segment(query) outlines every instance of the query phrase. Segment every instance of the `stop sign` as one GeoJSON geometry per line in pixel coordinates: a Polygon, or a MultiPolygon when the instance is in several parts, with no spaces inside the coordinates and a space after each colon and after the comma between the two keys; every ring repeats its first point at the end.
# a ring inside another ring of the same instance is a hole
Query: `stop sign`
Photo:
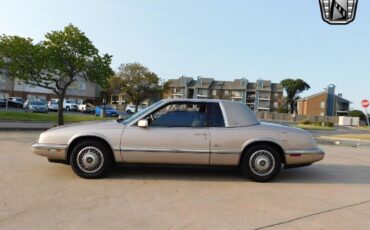
{"type": "Polygon", "coordinates": [[[367,108],[369,105],[369,101],[365,99],[361,101],[361,103],[362,107],[367,108]]]}

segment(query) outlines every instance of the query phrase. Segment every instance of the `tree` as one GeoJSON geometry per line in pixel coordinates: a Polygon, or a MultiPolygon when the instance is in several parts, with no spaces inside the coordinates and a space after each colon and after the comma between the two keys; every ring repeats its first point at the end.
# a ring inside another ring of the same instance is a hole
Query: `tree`
{"type": "MultiPolygon", "coordinates": [[[[161,84],[161,79],[153,72],[151,72],[148,68],[144,66],[139,63],[130,63],[126,64],[122,64],[119,68],[116,78],[121,79],[120,83],[121,92],[127,95],[129,101],[135,105],[136,111],[138,111],[138,107],[145,99],[152,98],[160,98],[162,94],[168,88],[166,88],[168,84],[165,83],[161,84]]],[[[112,81],[117,82],[117,79],[113,79],[112,81]]]]}
{"type": "Polygon", "coordinates": [[[299,98],[299,94],[304,91],[310,89],[310,87],[306,82],[301,79],[283,79],[280,84],[282,85],[285,90],[287,95],[286,98],[287,104],[289,105],[289,109],[290,113],[294,113],[295,103],[299,98]]]}
{"type": "Polygon", "coordinates": [[[351,110],[353,111],[349,111],[348,116],[353,117],[359,117],[361,121],[366,121],[366,116],[362,111],[358,110],[351,110]]]}
{"type": "Polygon", "coordinates": [[[58,125],[64,125],[63,110],[63,103],[67,90],[72,84],[80,79],[88,80],[96,83],[102,86],[106,85],[108,77],[114,74],[110,66],[112,56],[106,54],[100,56],[98,50],[86,36],[86,35],[71,23],[61,31],[53,31],[45,35],[45,40],[38,43],[34,44],[32,39],[15,36],[0,36],[0,69],[3,69],[11,78],[19,78],[28,84],[48,89],[54,92],[57,96],[59,100],[58,105],[58,125]]]}

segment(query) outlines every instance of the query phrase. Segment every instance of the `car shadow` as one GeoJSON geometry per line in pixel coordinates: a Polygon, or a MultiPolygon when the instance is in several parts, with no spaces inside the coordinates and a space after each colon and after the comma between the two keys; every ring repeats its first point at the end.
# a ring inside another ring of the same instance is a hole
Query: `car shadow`
{"type": "MultiPolygon", "coordinates": [[[[230,182],[245,181],[250,182],[250,180],[244,178],[236,167],[222,166],[199,166],[177,165],[163,165],[141,164],[131,164],[127,165],[116,165],[111,171],[108,177],[112,179],[154,180],[170,180],[213,181],[221,181],[230,182]]],[[[370,166],[360,165],[323,164],[319,164],[306,167],[282,170],[276,179],[271,183],[276,183],[280,184],[287,183],[316,184],[370,184],[370,166]]]]}

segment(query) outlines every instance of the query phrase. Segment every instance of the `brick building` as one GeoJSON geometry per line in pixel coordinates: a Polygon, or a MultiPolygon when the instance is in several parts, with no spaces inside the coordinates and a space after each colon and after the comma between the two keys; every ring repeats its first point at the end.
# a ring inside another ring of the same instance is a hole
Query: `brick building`
{"type": "Polygon", "coordinates": [[[200,76],[195,80],[190,77],[183,76],[178,79],[170,79],[169,84],[170,88],[169,92],[165,94],[165,98],[199,98],[220,99],[236,101],[239,101],[248,105],[253,110],[257,109],[259,111],[275,111],[278,107],[282,106],[283,100],[283,87],[277,83],[271,83],[271,81],[259,79],[255,82],[249,82],[246,78],[237,79],[230,81],[223,81],[215,80],[212,78],[205,78],[200,76]]]}
{"type": "Polygon", "coordinates": [[[341,94],[335,95],[335,85],[331,84],[325,91],[303,98],[297,101],[297,111],[299,115],[304,115],[327,116],[346,116],[349,111],[349,106],[351,102],[348,100],[343,98],[341,94]]]}

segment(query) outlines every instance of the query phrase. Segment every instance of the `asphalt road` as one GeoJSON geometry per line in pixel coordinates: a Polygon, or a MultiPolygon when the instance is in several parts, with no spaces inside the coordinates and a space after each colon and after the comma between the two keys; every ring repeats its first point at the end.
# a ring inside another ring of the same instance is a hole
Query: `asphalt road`
{"type": "Polygon", "coordinates": [[[327,152],[326,159],[307,168],[284,170],[274,183],[256,183],[246,180],[233,168],[219,167],[215,168],[180,166],[163,167],[151,166],[118,166],[105,179],[87,180],[77,177],[67,165],[53,164],[40,157],[30,154],[30,145],[38,136],[39,132],[0,132],[0,229],[219,229],[370,229],[370,149],[329,146],[322,146],[327,152]]]}

